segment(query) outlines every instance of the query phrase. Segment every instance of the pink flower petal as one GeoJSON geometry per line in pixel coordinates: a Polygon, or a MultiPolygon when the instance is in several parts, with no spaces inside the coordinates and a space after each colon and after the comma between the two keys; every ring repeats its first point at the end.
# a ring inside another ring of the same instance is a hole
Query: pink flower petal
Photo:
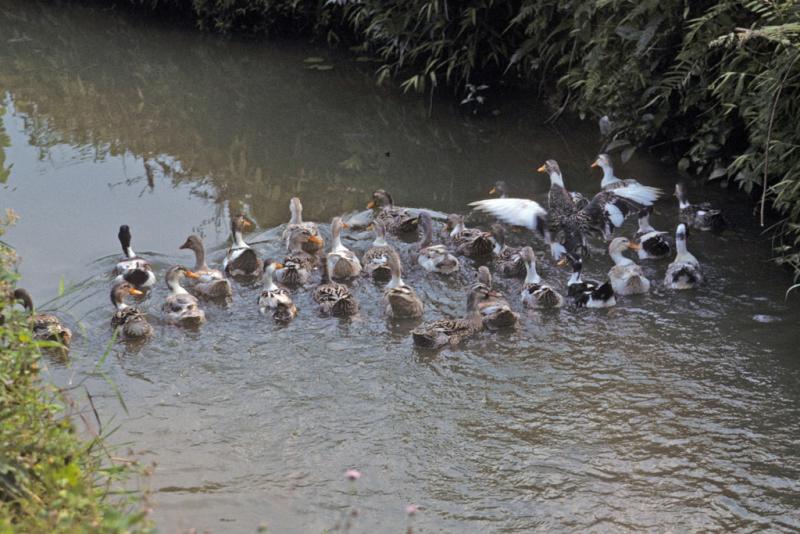
{"type": "Polygon", "coordinates": [[[361,472],[355,469],[347,469],[349,470],[345,471],[345,475],[349,480],[354,481],[360,479],[362,475],[361,472]]]}

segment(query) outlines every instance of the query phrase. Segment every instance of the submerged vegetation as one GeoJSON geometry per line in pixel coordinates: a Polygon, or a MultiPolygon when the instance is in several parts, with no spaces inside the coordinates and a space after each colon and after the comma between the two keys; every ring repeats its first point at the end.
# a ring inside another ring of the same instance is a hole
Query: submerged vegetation
{"type": "Polygon", "coordinates": [[[12,270],[16,260],[13,251],[0,244],[0,408],[0,532],[124,532],[149,530],[149,523],[141,506],[141,492],[122,492],[119,486],[130,475],[138,472],[135,462],[114,457],[104,443],[103,433],[92,430],[94,437],[86,441],[79,436],[75,423],[82,420],[90,430],[93,410],[78,411],[68,392],[57,389],[41,379],[43,349],[57,348],[55,342],[36,341],[33,337],[28,318],[19,306],[10,301],[9,294],[17,279],[12,270]]]}
{"type": "Polygon", "coordinates": [[[800,5],[795,0],[699,1],[671,0],[564,2],[548,0],[449,2],[445,0],[194,0],[127,0],[136,5],[173,12],[193,19],[200,28],[224,32],[272,33],[290,30],[312,32],[332,44],[347,43],[357,53],[378,59],[377,81],[396,80],[404,89],[425,92],[448,90],[463,94],[464,100],[473,101],[479,86],[511,85],[531,91],[531,98],[548,100],[557,115],[565,110],[596,120],[606,116],[607,151],[617,151],[625,162],[637,149],[647,149],[674,160],[684,177],[734,184],[753,195],[762,227],[774,223],[778,261],[800,268],[800,125],[796,119],[800,107],[800,5]]]}

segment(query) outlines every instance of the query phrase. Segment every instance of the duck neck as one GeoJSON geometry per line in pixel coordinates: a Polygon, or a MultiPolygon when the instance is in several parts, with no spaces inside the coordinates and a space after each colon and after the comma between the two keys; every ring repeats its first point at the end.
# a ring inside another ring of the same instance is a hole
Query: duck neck
{"type": "Polygon", "coordinates": [[[302,224],[302,208],[299,203],[291,202],[290,205],[290,214],[291,212],[290,224],[302,224]]]}
{"type": "Polygon", "coordinates": [[[618,250],[613,250],[615,251],[610,252],[610,256],[616,265],[623,266],[635,264],[632,260],[626,257],[618,250]]]}
{"type": "Polygon", "coordinates": [[[464,223],[462,222],[457,222],[454,227],[450,233],[450,237],[454,238],[464,231],[465,227],[464,223]]]}
{"type": "Polygon", "coordinates": [[[604,163],[600,165],[603,171],[603,178],[601,182],[601,187],[605,188],[610,185],[616,183],[621,180],[615,176],[613,168],[610,164],[604,163]]]}
{"type": "Polygon", "coordinates": [[[691,205],[689,201],[685,198],[683,198],[679,197],[679,208],[682,209],[686,209],[690,207],[691,205]]]}
{"type": "Polygon", "coordinates": [[[581,270],[579,269],[575,269],[577,270],[573,270],[573,272],[568,281],[567,284],[569,286],[582,283],[581,274],[581,270]]]}
{"type": "Polygon", "coordinates": [[[336,251],[345,248],[342,244],[341,239],[341,227],[337,224],[332,226],[332,250],[336,251]]]}
{"type": "Polygon", "coordinates": [[[250,248],[244,240],[243,236],[241,231],[237,229],[233,231],[234,243],[234,248],[250,248]]]}
{"type": "Polygon", "coordinates": [[[649,215],[646,214],[639,217],[638,221],[639,225],[639,232],[643,234],[653,232],[655,231],[649,222],[649,215]]]}
{"type": "Polygon", "coordinates": [[[563,178],[560,171],[552,170],[549,174],[551,185],[556,185],[565,188],[563,178]]]}
{"type": "Polygon", "coordinates": [[[167,278],[167,285],[171,293],[175,295],[184,294],[188,294],[187,290],[183,288],[180,282],[179,276],[175,274],[167,278]]]}
{"type": "Polygon", "coordinates": [[[425,222],[423,230],[423,235],[422,239],[419,244],[418,249],[424,249],[432,244],[432,226],[426,222],[425,222]]]}
{"type": "Polygon", "coordinates": [[[372,244],[375,247],[384,247],[388,246],[388,244],[386,240],[384,235],[378,234],[377,234],[372,244]]]}
{"type": "Polygon", "coordinates": [[[207,271],[208,267],[205,261],[205,253],[204,248],[202,244],[192,249],[196,257],[196,261],[194,271],[207,271]]]}
{"type": "Polygon", "coordinates": [[[524,283],[527,284],[541,284],[541,277],[538,275],[535,264],[535,261],[526,261],[525,263],[527,271],[526,277],[524,283]]]}
{"type": "Polygon", "coordinates": [[[264,289],[268,291],[274,291],[278,289],[278,286],[274,283],[273,278],[273,274],[275,269],[274,264],[270,264],[264,271],[264,289]]]}

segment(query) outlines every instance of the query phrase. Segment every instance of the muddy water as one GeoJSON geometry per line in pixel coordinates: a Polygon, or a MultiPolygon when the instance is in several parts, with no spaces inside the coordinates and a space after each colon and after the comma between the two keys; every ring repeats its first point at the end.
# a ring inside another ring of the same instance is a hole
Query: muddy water
{"type": "MultiPolygon", "coordinates": [[[[4,90],[5,168],[1,207],[13,207],[22,218],[3,238],[22,255],[21,280],[41,306],[57,310],[78,334],[68,363],[49,361],[50,379],[72,385],[87,377],[106,430],[121,425],[112,438],[158,466],[151,481],[157,526],[167,532],[193,527],[221,532],[252,532],[261,524],[276,532],[318,532],[341,526],[354,508],[354,532],[400,531],[410,522],[423,531],[673,530],[800,529],[800,372],[797,300],[783,300],[790,275],[769,263],[769,242],[750,224],[749,209],[735,194],[709,189],[692,191],[725,204],[735,228],[721,236],[692,233],[689,246],[703,264],[709,281],[697,291],[674,294],[658,287],[646,297],[627,298],[609,312],[566,309],[554,314],[523,313],[518,331],[479,337],[460,348],[433,354],[414,351],[406,330],[384,319],[379,304],[381,289],[366,279],[353,284],[363,310],[357,318],[343,321],[318,317],[306,291],[294,295],[301,315],[286,328],[260,318],[255,303],[258,289],[237,284],[231,307],[205,306],[209,322],[196,332],[172,328],[159,320],[165,268],[193,260],[177,248],[191,231],[202,234],[215,264],[225,255],[230,211],[246,211],[259,225],[249,237],[262,256],[281,256],[280,235],[291,195],[302,197],[308,218],[324,222],[338,214],[364,208],[372,189],[386,187],[401,204],[461,213],[502,177],[515,194],[543,200],[549,184],[533,171],[548,157],[559,159],[569,187],[589,194],[598,189],[599,177],[587,167],[599,145],[595,128],[564,122],[543,126],[546,112],[520,100],[489,101],[487,112],[476,117],[444,102],[408,97],[373,86],[371,65],[300,43],[262,43],[220,39],[91,9],[6,0],[0,13],[0,89],[4,90]],[[160,282],[144,304],[155,327],[155,338],[142,347],[114,346],[101,368],[117,387],[128,412],[106,381],[92,372],[110,340],[108,282],[120,249],[115,234],[123,222],[132,226],[134,249],[153,260],[160,282]],[[346,468],[359,468],[364,477],[352,484],[342,476],[346,468]],[[404,510],[411,502],[423,508],[411,521],[404,510]]],[[[462,313],[465,280],[443,281],[408,267],[408,244],[396,243],[406,258],[407,280],[426,301],[426,320],[462,313]]],[[[620,169],[622,174],[668,189],[676,178],[668,168],[641,156],[620,169]]],[[[671,229],[677,213],[669,198],[656,206],[655,227],[671,229]]],[[[587,275],[601,279],[611,262],[599,251],[586,264],[587,275]]],[[[562,288],[567,274],[544,260],[542,276],[562,288]]],[[[348,233],[344,242],[359,252],[370,246],[367,237],[348,233]]],[[[666,265],[650,262],[645,271],[659,281],[666,265]]],[[[512,299],[519,282],[499,281],[512,299]]]]}

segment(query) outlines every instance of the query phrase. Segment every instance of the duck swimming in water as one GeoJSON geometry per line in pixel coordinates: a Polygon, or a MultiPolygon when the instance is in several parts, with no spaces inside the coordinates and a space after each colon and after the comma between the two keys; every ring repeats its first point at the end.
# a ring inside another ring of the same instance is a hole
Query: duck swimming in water
{"type": "Polygon", "coordinates": [[[341,217],[335,217],[331,223],[332,249],[328,254],[326,260],[328,272],[331,278],[338,279],[355,278],[362,272],[362,266],[358,257],[349,249],[342,244],[341,237],[341,233],[342,229],[347,227],[343,222],[341,217]]]}
{"type": "Polygon", "coordinates": [[[292,320],[297,314],[297,308],[293,303],[290,295],[287,290],[276,285],[273,279],[274,272],[284,267],[279,263],[270,260],[266,262],[264,270],[264,286],[258,300],[259,312],[264,315],[272,313],[274,318],[279,321],[284,322],[292,320]]]}
{"type": "Polygon", "coordinates": [[[610,281],[607,281],[602,284],[595,281],[582,279],[582,262],[581,258],[568,252],[558,265],[564,265],[569,262],[573,271],[567,283],[568,295],[577,307],[598,308],[606,308],[616,306],[616,300],[614,291],[610,281]]]}
{"type": "MultiPolygon", "coordinates": [[[[453,241],[456,247],[456,252],[461,255],[471,258],[477,258],[491,256],[495,244],[491,234],[474,228],[466,228],[464,220],[464,216],[459,214],[452,214],[448,216],[447,227],[450,237],[453,241]]],[[[492,199],[497,201],[501,201],[505,199],[492,199]]]]}
{"type": "Polygon", "coordinates": [[[166,322],[177,325],[186,326],[197,326],[201,324],[205,321],[205,313],[199,306],[197,298],[190,294],[181,284],[181,279],[185,276],[195,279],[200,277],[182,266],[173,266],[166,274],[166,282],[170,292],[166,298],[162,308],[166,322]]]}
{"type": "Polygon", "coordinates": [[[609,279],[616,294],[621,295],[629,295],[647,293],[650,287],[650,282],[645,276],[641,267],[632,260],[622,255],[627,249],[638,250],[640,246],[623,237],[613,239],[609,246],[609,254],[615,264],[611,269],[608,274],[609,279]]]}
{"type": "Polygon", "coordinates": [[[526,268],[526,277],[520,293],[520,298],[524,307],[533,308],[557,308],[563,305],[563,297],[553,288],[549,285],[543,282],[536,269],[536,263],[535,254],[532,248],[528,246],[520,249],[520,256],[526,268]]]}
{"type": "Polygon", "coordinates": [[[320,312],[326,315],[339,316],[351,316],[357,314],[359,307],[358,302],[350,290],[346,285],[335,282],[330,279],[327,262],[322,262],[322,278],[320,284],[314,289],[313,296],[314,301],[318,303],[320,312]]]}
{"type": "Polygon", "coordinates": [[[205,251],[202,240],[199,236],[192,234],[186,240],[179,248],[191,250],[195,255],[195,266],[193,271],[198,277],[192,289],[199,295],[206,298],[217,299],[226,299],[232,297],[232,288],[230,282],[225,276],[221,270],[209,268],[205,260],[205,251]]]}
{"type": "Polygon", "coordinates": [[[684,223],[678,225],[675,238],[677,253],[674,261],[668,267],[665,276],[664,285],[672,289],[691,289],[696,287],[703,282],[703,276],[699,262],[687,249],[687,229],[684,223]]]}
{"type": "Polygon", "coordinates": [[[407,208],[398,207],[394,206],[394,202],[392,196],[386,191],[381,188],[373,192],[371,201],[367,204],[367,208],[373,210],[373,222],[381,222],[387,232],[395,234],[401,234],[416,233],[418,230],[418,217],[413,211],[407,208]]]}
{"type": "Polygon", "coordinates": [[[392,275],[389,265],[389,254],[393,251],[392,247],[388,244],[385,238],[385,229],[382,222],[377,221],[372,224],[375,236],[372,246],[364,254],[363,259],[364,271],[377,280],[389,280],[392,275]]]}
{"type": "Polygon", "coordinates": [[[710,203],[706,202],[699,204],[692,204],[689,200],[686,186],[682,183],[677,183],[675,189],[675,195],[678,199],[679,203],[679,220],[689,227],[704,231],[721,231],[727,225],[721,210],[715,208],[710,203]]]}
{"type": "Polygon", "coordinates": [[[136,254],[131,247],[131,242],[132,236],[128,225],[121,225],[118,234],[118,238],[122,247],[124,257],[116,264],[114,272],[117,277],[115,283],[124,280],[140,290],[146,290],[153,286],[156,282],[156,278],[151,266],[150,262],[136,254]]]}
{"type": "Polygon", "coordinates": [[[467,302],[467,313],[465,317],[458,319],[442,319],[430,322],[416,328],[411,332],[414,345],[428,349],[437,349],[447,345],[454,346],[482,331],[484,326],[484,321],[479,307],[488,300],[491,291],[482,285],[476,284],[469,292],[467,302]]]}
{"type": "Polygon", "coordinates": [[[238,214],[231,218],[231,228],[233,239],[233,243],[229,249],[223,262],[223,268],[226,273],[232,276],[247,276],[252,277],[261,275],[263,267],[263,263],[256,253],[243,239],[243,232],[248,228],[254,225],[241,214],[238,214]]]}
{"type": "Polygon", "coordinates": [[[620,179],[615,176],[613,167],[610,156],[607,154],[600,154],[591,165],[592,168],[598,167],[603,170],[603,177],[601,183],[601,188],[604,190],[614,189],[634,185],[642,186],[636,179],[620,179]]]}
{"type": "Polygon", "coordinates": [[[148,322],[145,314],[137,308],[129,305],[124,302],[124,296],[129,295],[139,296],[143,293],[126,281],[122,281],[115,284],[112,288],[110,295],[111,301],[115,308],[115,312],[112,318],[111,323],[112,328],[122,336],[129,340],[143,339],[150,337],[153,333],[152,327],[148,322]]]}
{"type": "Polygon", "coordinates": [[[419,214],[419,223],[423,231],[423,235],[421,240],[418,244],[417,257],[417,263],[424,269],[429,272],[433,272],[448,275],[459,271],[460,265],[458,258],[451,253],[445,245],[441,244],[432,244],[433,234],[433,222],[429,213],[424,211],[419,214]]]}
{"type": "Polygon", "coordinates": [[[669,242],[666,238],[667,232],[657,231],[653,228],[649,221],[649,217],[652,211],[652,207],[646,207],[639,211],[638,222],[639,227],[636,233],[636,237],[639,243],[640,247],[637,252],[639,259],[660,258],[667,256],[671,253],[671,247],[669,242]]]}
{"type": "Polygon", "coordinates": [[[472,287],[479,286],[486,288],[488,292],[486,298],[478,305],[485,327],[491,330],[513,327],[517,324],[519,317],[515,312],[513,312],[509,303],[501,292],[493,290],[492,285],[492,276],[487,266],[483,265],[478,268],[476,279],[476,283],[472,287]]]}
{"type": "Polygon", "coordinates": [[[58,317],[53,314],[47,313],[35,313],[32,298],[28,291],[22,288],[16,288],[13,293],[14,300],[21,302],[26,310],[30,315],[29,321],[32,329],[34,338],[38,340],[58,342],[68,349],[71,342],[72,336],[71,330],[63,325],[58,317]]]}
{"type": "Polygon", "coordinates": [[[324,249],[324,242],[319,233],[319,229],[316,223],[304,221],[302,215],[303,207],[299,197],[294,197],[290,199],[290,208],[291,218],[284,231],[282,237],[286,244],[287,250],[291,253],[298,252],[295,246],[299,245],[302,251],[312,255],[316,255],[324,249]],[[298,233],[308,238],[299,241],[295,241],[294,236],[298,233]]]}
{"type": "Polygon", "coordinates": [[[398,318],[417,318],[422,316],[424,307],[422,302],[412,287],[408,286],[402,279],[402,271],[400,258],[396,251],[392,249],[387,254],[388,265],[391,272],[391,279],[385,289],[383,299],[386,313],[389,317],[398,318]]]}

